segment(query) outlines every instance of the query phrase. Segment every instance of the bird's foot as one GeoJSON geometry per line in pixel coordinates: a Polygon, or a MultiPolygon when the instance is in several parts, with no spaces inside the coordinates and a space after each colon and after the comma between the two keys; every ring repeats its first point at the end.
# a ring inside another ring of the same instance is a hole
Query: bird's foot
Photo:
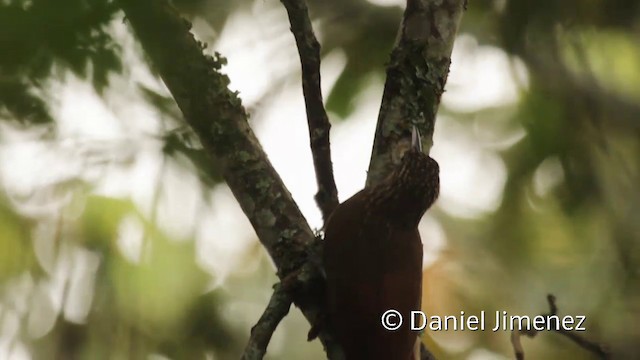
{"type": "Polygon", "coordinates": [[[309,330],[307,338],[307,341],[311,341],[318,337],[319,333],[325,328],[326,324],[327,324],[328,318],[327,314],[323,312],[323,313],[319,314],[309,330]]]}

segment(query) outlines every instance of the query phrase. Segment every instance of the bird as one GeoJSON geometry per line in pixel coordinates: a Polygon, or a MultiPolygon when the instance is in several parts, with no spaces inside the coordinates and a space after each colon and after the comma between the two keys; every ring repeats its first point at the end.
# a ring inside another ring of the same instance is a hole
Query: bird
{"type": "Polygon", "coordinates": [[[422,281],[422,244],[418,228],[419,220],[439,196],[439,164],[422,150],[419,130],[414,126],[412,130],[411,145],[402,156],[400,162],[380,184],[366,187],[336,207],[328,219],[324,229],[323,265],[326,278],[326,299],[328,324],[333,330],[347,360],[403,360],[413,358],[418,333],[410,329],[408,319],[412,310],[420,310],[422,281]],[[398,310],[402,316],[405,324],[395,331],[388,331],[381,324],[381,314],[390,309],[398,310]]]}

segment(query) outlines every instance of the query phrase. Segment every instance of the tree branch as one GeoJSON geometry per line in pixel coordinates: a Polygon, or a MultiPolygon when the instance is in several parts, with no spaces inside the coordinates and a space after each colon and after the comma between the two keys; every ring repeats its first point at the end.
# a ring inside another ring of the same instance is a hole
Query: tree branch
{"type": "Polygon", "coordinates": [[[271,298],[263,314],[254,327],[252,326],[250,338],[244,351],[242,358],[244,360],[259,360],[263,358],[266,352],[267,347],[275,330],[283,318],[288,314],[292,301],[290,296],[281,284],[276,284],[271,298]]]}
{"type": "MultiPolygon", "coordinates": [[[[307,223],[259,144],[247,121],[247,114],[237,94],[228,90],[229,78],[219,72],[226,60],[219,55],[203,56],[204,45],[194,39],[189,24],[164,0],[118,0],[143,48],[174,98],[186,121],[198,136],[208,156],[220,166],[224,178],[275,264],[280,278],[295,285],[290,296],[312,325],[323,315],[322,296],[318,296],[317,289],[322,286],[318,261],[310,252],[319,247],[307,223]]],[[[388,165],[386,153],[392,151],[412,122],[431,137],[435,112],[446,77],[453,38],[460,17],[462,0],[443,0],[439,6],[415,0],[409,0],[399,42],[392,54],[378,128],[371,165],[376,169],[388,165]]],[[[282,0],[289,12],[293,31],[300,51],[303,68],[303,86],[320,195],[323,190],[330,200],[320,197],[319,203],[328,201],[328,206],[321,207],[326,217],[337,198],[331,167],[328,136],[329,124],[323,107],[319,84],[319,46],[313,38],[306,8],[303,3],[292,0],[282,0]]],[[[341,358],[340,347],[328,329],[320,329],[318,335],[330,359],[341,358]]]]}
{"type": "MultiPolygon", "coordinates": [[[[226,60],[219,55],[205,57],[202,52],[204,45],[196,40],[190,32],[190,23],[182,19],[174,8],[165,0],[120,0],[118,1],[152,65],[159,74],[174,98],[186,121],[198,136],[208,156],[220,166],[224,178],[261,241],[275,263],[280,278],[290,277],[293,273],[303,287],[319,278],[319,268],[308,260],[309,250],[316,241],[310,228],[293,199],[269,161],[248,123],[246,112],[237,94],[228,90],[229,78],[218,71],[226,60]]],[[[323,312],[321,300],[306,290],[292,294],[295,303],[310,322],[314,323],[323,312]]],[[[321,330],[319,336],[328,354],[334,353],[340,349],[328,330],[321,330]]]]}
{"type": "Polygon", "coordinates": [[[194,129],[209,156],[216,159],[222,168],[223,176],[261,240],[284,274],[299,268],[306,259],[306,248],[313,240],[313,235],[304,218],[276,172],[271,165],[248,124],[246,113],[237,94],[228,90],[229,78],[218,71],[226,60],[217,54],[213,57],[202,55],[202,46],[189,31],[190,27],[166,1],[140,0],[121,0],[122,7],[146,53],[176,101],[187,122],[194,129]],[[286,246],[286,253],[278,252],[286,246]],[[297,256],[290,258],[284,254],[297,256]]]}
{"type": "Polygon", "coordinates": [[[398,162],[410,143],[411,126],[416,125],[423,136],[423,148],[428,151],[431,147],[436,113],[448,75],[452,48],[464,7],[465,0],[407,0],[407,5],[387,70],[387,76],[377,126],[367,179],[367,186],[380,182],[398,162]]]}
{"type": "MultiPolygon", "coordinates": [[[[398,164],[404,152],[410,145],[410,137],[412,125],[417,126],[422,135],[423,148],[428,152],[431,148],[436,114],[448,75],[453,45],[460,21],[467,4],[467,0],[407,0],[407,4],[387,69],[387,74],[367,177],[367,186],[375,185],[385,178],[394,166],[398,164]]],[[[421,358],[429,359],[434,357],[423,344],[420,344],[421,358]]]]}
{"type": "Polygon", "coordinates": [[[318,188],[315,199],[321,211],[325,222],[338,204],[338,196],[335,182],[331,157],[330,142],[330,123],[324,107],[321,89],[320,62],[320,45],[314,34],[305,0],[280,0],[286,9],[299,54],[302,70],[302,84],[310,139],[310,143],[318,188]]]}
{"type": "MultiPolygon", "coordinates": [[[[584,349],[594,354],[602,359],[609,359],[609,353],[605,346],[592,341],[585,338],[572,331],[567,330],[561,327],[555,328],[547,325],[544,327],[565,336],[584,349]]],[[[513,330],[511,336],[511,341],[515,354],[517,360],[525,360],[524,350],[521,341],[521,336],[524,335],[530,338],[534,338],[540,331],[533,328],[521,330],[513,330]]],[[[558,309],[555,301],[556,299],[554,295],[550,294],[546,296],[550,309],[549,313],[540,316],[546,317],[557,315],[558,309]]]]}

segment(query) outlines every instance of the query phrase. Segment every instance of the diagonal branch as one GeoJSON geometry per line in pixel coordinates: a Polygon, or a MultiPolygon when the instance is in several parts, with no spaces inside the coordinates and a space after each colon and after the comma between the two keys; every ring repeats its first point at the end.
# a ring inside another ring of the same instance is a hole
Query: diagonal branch
{"type": "Polygon", "coordinates": [[[431,149],[436,113],[449,71],[450,58],[454,40],[465,5],[465,0],[407,0],[407,5],[396,42],[387,69],[387,76],[376,131],[367,180],[367,186],[380,182],[398,162],[409,144],[412,125],[416,125],[423,136],[423,149],[431,149]]]}
{"type": "Polygon", "coordinates": [[[209,156],[220,164],[224,178],[251,222],[260,239],[273,257],[282,272],[287,273],[300,267],[306,259],[306,247],[315,239],[293,199],[264,153],[248,123],[246,113],[237,94],[227,89],[229,78],[218,71],[226,60],[217,54],[213,57],[202,55],[202,46],[189,31],[190,27],[166,1],[148,0],[121,0],[122,7],[143,48],[174,98],[186,121],[195,131],[209,156]],[[293,260],[286,260],[285,255],[295,255],[293,260]],[[286,244],[286,253],[277,252],[286,244]],[[283,235],[278,229],[286,230],[283,235]]]}
{"type": "Polygon", "coordinates": [[[281,0],[287,11],[293,35],[294,35],[300,58],[302,69],[302,84],[309,130],[310,142],[318,189],[315,199],[321,211],[325,222],[338,204],[338,198],[331,159],[330,140],[330,123],[324,107],[320,83],[320,45],[314,34],[305,0],[281,0]]]}
{"type": "Polygon", "coordinates": [[[275,330],[284,317],[288,314],[292,301],[290,296],[280,283],[274,286],[274,291],[265,311],[256,324],[251,330],[251,334],[243,355],[241,360],[259,360],[263,358],[266,353],[267,347],[275,330]]]}
{"type": "MultiPolygon", "coordinates": [[[[237,94],[228,90],[229,78],[218,71],[226,60],[219,55],[205,57],[202,52],[204,45],[197,41],[190,32],[190,23],[182,19],[174,8],[165,0],[118,0],[119,4],[151,63],[171,93],[187,122],[198,136],[209,158],[219,164],[224,178],[243,211],[250,221],[259,239],[272,258],[281,278],[290,277],[293,273],[303,286],[318,278],[319,268],[308,261],[309,250],[316,241],[314,235],[281,179],[272,166],[247,121],[247,114],[237,94]]],[[[298,291],[292,298],[309,322],[314,323],[322,312],[322,301],[308,291],[298,291]]],[[[334,353],[337,346],[329,331],[323,330],[318,334],[328,354],[334,353]]]]}

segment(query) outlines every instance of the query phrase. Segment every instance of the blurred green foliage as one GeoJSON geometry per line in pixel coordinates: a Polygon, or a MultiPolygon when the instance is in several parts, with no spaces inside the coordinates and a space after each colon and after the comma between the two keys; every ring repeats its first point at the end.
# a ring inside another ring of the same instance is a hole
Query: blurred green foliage
{"type": "MultiPolygon", "coordinates": [[[[482,145],[502,160],[508,173],[498,208],[469,219],[438,209],[434,216],[445,232],[448,246],[439,259],[426,271],[425,310],[452,313],[504,310],[531,315],[546,312],[545,293],[555,293],[561,313],[588,315],[588,337],[610,344],[617,359],[630,359],[637,355],[640,290],[640,23],[640,2],[633,0],[504,1],[471,0],[459,32],[472,36],[482,46],[498,49],[525,65],[528,81],[520,90],[517,103],[469,112],[444,104],[439,111],[476,140],[484,133],[499,133],[505,129],[523,129],[524,138],[503,149],[482,145]],[[541,191],[536,180],[547,176],[557,179],[541,191]]],[[[176,359],[217,358],[238,358],[251,325],[266,302],[275,276],[259,246],[248,252],[243,268],[224,278],[224,286],[213,288],[219,274],[210,275],[199,262],[193,238],[169,235],[152,213],[141,211],[133,200],[74,193],[75,204],[47,216],[30,214],[7,189],[0,198],[0,326],[15,331],[0,336],[11,341],[5,353],[15,355],[25,346],[34,358],[141,359],[156,354],[176,359]],[[100,258],[91,285],[72,292],[71,280],[60,281],[60,272],[74,273],[74,254],[82,249],[100,258]],[[136,257],[122,251],[123,223],[138,229],[142,244],[136,257]],[[81,322],[71,320],[63,305],[88,295],[90,309],[81,322]]],[[[0,4],[0,125],[32,130],[43,124],[58,125],[49,108],[53,98],[49,82],[70,72],[90,83],[100,95],[111,85],[110,77],[127,70],[122,45],[114,37],[114,22],[126,22],[113,0],[20,1],[12,0],[0,4]]],[[[353,101],[371,77],[384,77],[384,65],[393,44],[402,10],[398,7],[375,5],[364,0],[308,1],[324,54],[342,50],[347,64],[326,99],[334,118],[348,119],[355,106],[353,101]]],[[[183,123],[171,97],[137,83],[146,102],[176,126],[162,127],[160,153],[181,165],[185,173],[196,174],[203,191],[202,206],[210,206],[210,192],[222,178],[183,123]]],[[[441,359],[464,359],[486,351],[493,356],[512,356],[507,333],[426,334],[425,340],[441,359]]],[[[191,19],[202,19],[218,34],[235,13],[251,11],[254,2],[227,0],[177,0],[172,2],[191,19]]],[[[303,344],[306,325],[295,313],[282,324],[287,330],[286,346],[277,346],[277,336],[269,349],[283,358],[321,355],[321,349],[303,344]]],[[[589,354],[555,335],[545,334],[523,344],[531,358],[587,358],[589,354]]],[[[284,80],[298,78],[298,73],[287,73],[284,80]]],[[[7,139],[0,132],[0,145],[7,139]]]]}
{"type": "Polygon", "coordinates": [[[88,78],[99,92],[108,84],[108,76],[110,72],[122,70],[117,46],[107,31],[107,26],[117,9],[113,1],[105,0],[84,1],[80,0],[67,0],[59,2],[43,0],[31,1],[4,1],[0,10],[0,100],[0,117],[30,123],[48,122],[52,120],[46,106],[46,98],[34,94],[34,90],[42,90],[46,83],[47,78],[55,74],[56,66],[69,70],[80,76],[88,78]]]}
{"type": "Polygon", "coordinates": [[[20,274],[26,269],[31,268],[34,262],[33,253],[29,237],[29,222],[15,213],[7,203],[5,198],[0,193],[0,233],[2,237],[2,241],[0,241],[0,282],[8,281],[12,277],[20,274]]]}

